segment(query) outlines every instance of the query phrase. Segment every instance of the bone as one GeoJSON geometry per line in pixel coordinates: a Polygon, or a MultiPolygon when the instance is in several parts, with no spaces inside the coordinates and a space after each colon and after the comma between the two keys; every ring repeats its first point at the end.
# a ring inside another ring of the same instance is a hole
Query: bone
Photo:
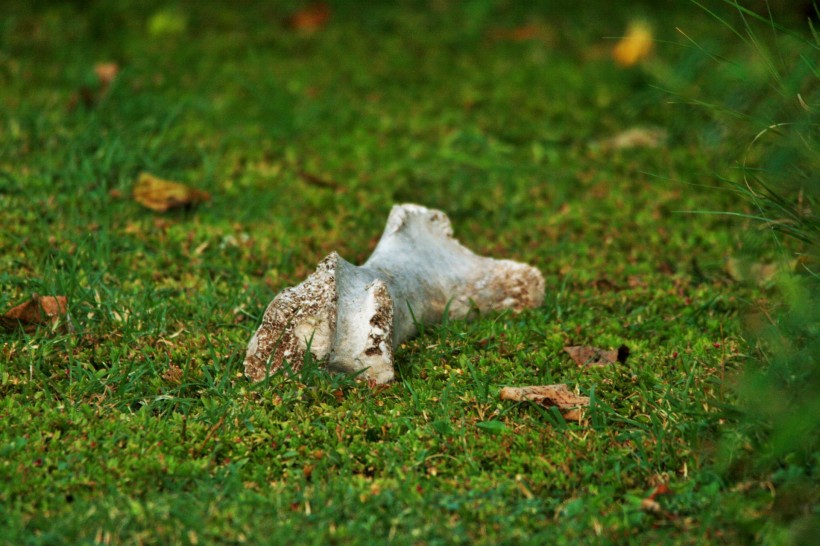
{"type": "Polygon", "coordinates": [[[334,252],[320,262],[315,272],[299,285],[285,289],[274,298],[265,311],[261,324],[249,343],[244,363],[246,376],[256,382],[285,367],[295,370],[302,366],[308,351],[316,361],[325,362],[329,370],[359,374],[362,378],[380,385],[396,378],[393,360],[394,350],[404,341],[417,334],[419,324],[440,323],[446,311],[449,319],[469,319],[478,314],[509,309],[517,312],[542,305],[544,295],[544,280],[537,268],[515,261],[478,256],[454,239],[450,221],[444,212],[413,204],[402,204],[392,208],[383,234],[370,258],[361,266],[354,266],[334,252]]]}

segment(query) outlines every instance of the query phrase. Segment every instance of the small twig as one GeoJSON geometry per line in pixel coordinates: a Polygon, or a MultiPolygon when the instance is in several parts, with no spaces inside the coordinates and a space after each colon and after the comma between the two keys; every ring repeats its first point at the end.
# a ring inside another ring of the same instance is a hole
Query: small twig
{"type": "Polygon", "coordinates": [[[341,186],[335,181],[326,179],[303,170],[299,170],[298,175],[305,183],[316,186],[320,187],[333,189],[338,190],[341,186]]]}
{"type": "Polygon", "coordinates": [[[225,418],[223,414],[219,419],[210,429],[200,447],[198,451],[202,452],[207,444],[213,436],[218,429],[223,425],[225,418]]]}

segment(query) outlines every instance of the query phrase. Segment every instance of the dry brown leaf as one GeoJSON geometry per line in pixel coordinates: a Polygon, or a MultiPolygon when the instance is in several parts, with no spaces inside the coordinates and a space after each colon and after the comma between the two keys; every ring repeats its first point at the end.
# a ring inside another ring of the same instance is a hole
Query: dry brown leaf
{"type": "Polygon", "coordinates": [[[67,314],[67,300],[65,296],[40,296],[34,293],[30,300],[11,309],[4,315],[0,317],[0,328],[8,331],[12,331],[21,326],[25,332],[31,332],[41,325],[52,325],[57,323],[61,318],[67,314]]]}
{"type": "Polygon", "coordinates": [[[665,129],[653,127],[634,127],[616,134],[613,136],[596,142],[592,145],[605,150],[617,150],[637,148],[646,148],[653,149],[661,147],[667,142],[668,134],[665,129]]]}
{"type": "Polygon", "coordinates": [[[119,71],[119,65],[110,61],[105,63],[97,63],[94,67],[94,72],[98,79],[100,86],[100,94],[104,95],[116,77],[119,71]]]}
{"type": "Polygon", "coordinates": [[[147,173],[141,173],[133,192],[134,199],[143,206],[158,212],[164,212],[173,208],[187,208],[210,199],[210,195],[206,192],[191,188],[185,185],[175,182],[161,179],[147,173]]]}
{"type": "Polygon", "coordinates": [[[624,67],[630,67],[649,56],[653,48],[653,35],[650,27],[644,22],[637,21],[630,24],[624,37],[613,48],[612,55],[615,61],[620,65],[624,67]]]}
{"type": "Polygon", "coordinates": [[[589,397],[576,395],[568,389],[567,384],[553,384],[555,385],[512,387],[506,387],[502,388],[499,395],[501,400],[508,400],[521,402],[528,401],[536,403],[546,408],[555,407],[561,412],[565,420],[579,421],[582,414],[580,408],[588,406],[590,401],[589,397]]]}
{"type": "Polygon", "coordinates": [[[519,42],[528,41],[540,41],[546,43],[550,43],[554,41],[554,31],[548,26],[541,24],[534,23],[509,29],[503,28],[494,29],[490,32],[490,36],[493,40],[519,42]]]}
{"type": "Polygon", "coordinates": [[[311,33],[321,29],[328,23],[330,16],[330,8],[326,3],[320,2],[308,6],[294,13],[288,20],[288,26],[293,29],[311,33]]]}
{"type": "Polygon", "coordinates": [[[604,350],[593,347],[585,346],[565,346],[563,351],[567,352],[575,363],[580,366],[605,366],[616,362],[625,363],[630,353],[629,348],[623,344],[616,350],[604,350]]]}
{"type": "Polygon", "coordinates": [[[655,487],[651,493],[648,498],[654,500],[656,497],[664,495],[671,495],[672,491],[666,483],[660,483],[655,487]]]}
{"type": "Polygon", "coordinates": [[[89,86],[83,86],[75,93],[71,97],[68,104],[69,110],[73,110],[80,104],[87,108],[92,108],[106,95],[111,84],[116,77],[119,71],[119,67],[116,63],[107,62],[94,64],[94,72],[98,81],[98,85],[96,89],[89,86]]]}

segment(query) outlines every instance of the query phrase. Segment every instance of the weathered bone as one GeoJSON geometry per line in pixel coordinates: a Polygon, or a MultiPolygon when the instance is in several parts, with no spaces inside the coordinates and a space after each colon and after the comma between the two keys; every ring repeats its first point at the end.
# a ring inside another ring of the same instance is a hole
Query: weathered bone
{"type": "Polygon", "coordinates": [[[320,262],[316,271],[300,284],[280,292],[268,306],[260,326],[249,343],[244,363],[246,376],[257,382],[287,363],[293,370],[301,366],[308,347],[314,359],[327,362],[329,369],[346,372],[361,372],[364,378],[383,384],[394,378],[393,351],[405,340],[417,333],[417,325],[440,322],[446,309],[450,319],[468,318],[472,311],[484,312],[511,309],[517,311],[541,305],[544,295],[544,280],[537,268],[521,263],[478,256],[453,239],[450,221],[443,212],[412,204],[393,206],[383,234],[373,253],[363,266],[354,266],[334,252],[320,262]]]}

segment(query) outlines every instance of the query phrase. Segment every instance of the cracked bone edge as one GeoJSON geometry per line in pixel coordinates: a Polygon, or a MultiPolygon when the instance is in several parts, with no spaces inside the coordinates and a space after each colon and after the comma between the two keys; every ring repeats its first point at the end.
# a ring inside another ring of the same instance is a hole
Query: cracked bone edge
{"type": "Polygon", "coordinates": [[[385,229],[372,255],[363,266],[354,266],[334,252],[320,262],[315,272],[299,285],[284,290],[275,297],[265,312],[260,326],[249,343],[244,363],[246,375],[256,382],[285,366],[293,370],[300,368],[308,351],[316,361],[326,361],[331,370],[362,374],[362,378],[381,384],[394,379],[393,351],[404,341],[417,333],[417,324],[440,323],[446,310],[450,319],[468,318],[476,310],[481,313],[509,309],[516,311],[541,306],[544,296],[544,280],[538,269],[523,263],[478,256],[454,239],[449,219],[443,212],[413,204],[395,205],[389,215],[385,229]]]}

